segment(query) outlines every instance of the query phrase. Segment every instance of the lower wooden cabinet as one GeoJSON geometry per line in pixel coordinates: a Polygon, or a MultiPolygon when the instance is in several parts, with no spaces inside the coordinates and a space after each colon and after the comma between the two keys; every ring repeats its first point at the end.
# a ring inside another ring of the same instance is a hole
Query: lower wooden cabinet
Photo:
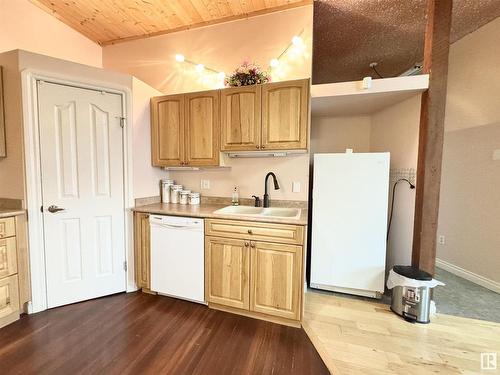
{"type": "Polygon", "coordinates": [[[257,242],[251,241],[251,270],[250,310],[253,311],[295,320],[300,320],[300,309],[302,261],[302,246],[257,242]]]}
{"type": "MultiPolygon", "coordinates": [[[[263,233],[252,231],[255,227],[255,222],[248,222],[248,228],[245,228],[245,222],[217,219],[209,219],[205,221],[206,234],[221,233],[227,233],[227,237],[208,235],[205,241],[205,293],[206,299],[210,306],[217,308],[226,307],[232,311],[262,318],[275,317],[287,322],[299,322],[301,318],[301,309],[303,274],[303,237],[298,245],[257,240],[255,238],[266,238],[263,233]],[[218,226],[229,227],[235,223],[235,233],[228,231],[217,231],[218,226]],[[242,233],[246,233],[247,238],[241,239],[235,238],[242,233]]],[[[295,232],[304,233],[303,227],[297,226],[295,232]]],[[[274,232],[269,232],[269,239],[276,239],[274,232]]],[[[290,229],[295,226],[289,225],[290,229]]]]}
{"type": "Polygon", "coordinates": [[[134,244],[135,276],[137,287],[140,288],[150,289],[150,235],[149,214],[145,213],[137,212],[134,215],[134,244]]]}
{"type": "Polygon", "coordinates": [[[20,312],[18,288],[18,275],[13,275],[0,280],[0,327],[9,324],[15,320],[19,319],[20,312]]]}
{"type": "Polygon", "coordinates": [[[205,241],[205,296],[207,301],[227,306],[243,309],[249,309],[250,304],[249,287],[249,268],[250,258],[248,241],[211,237],[207,237],[205,241]]]}
{"type": "Polygon", "coordinates": [[[26,311],[26,303],[31,300],[31,294],[27,240],[27,228],[25,215],[17,215],[15,216],[0,218],[0,328],[17,320],[22,312],[26,311]]]}

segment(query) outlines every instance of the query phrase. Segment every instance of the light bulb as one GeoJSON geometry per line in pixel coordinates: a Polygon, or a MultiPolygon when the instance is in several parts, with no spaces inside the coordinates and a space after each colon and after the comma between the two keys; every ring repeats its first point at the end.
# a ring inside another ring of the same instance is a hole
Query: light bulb
{"type": "Polygon", "coordinates": [[[270,66],[273,67],[273,68],[278,66],[279,64],[279,60],[275,58],[270,61],[270,66]]]}
{"type": "Polygon", "coordinates": [[[203,64],[197,64],[195,68],[197,72],[201,73],[204,69],[205,68],[203,64]]]}
{"type": "Polygon", "coordinates": [[[298,46],[302,44],[302,42],[303,42],[301,37],[299,36],[294,36],[292,39],[292,41],[293,45],[298,46]]]}
{"type": "Polygon", "coordinates": [[[180,54],[176,54],[175,57],[176,61],[180,62],[184,62],[185,60],[185,59],[184,55],[180,54]]]}
{"type": "Polygon", "coordinates": [[[225,73],[224,72],[220,72],[218,73],[217,74],[217,78],[222,81],[222,79],[223,81],[225,77],[225,73]]]}

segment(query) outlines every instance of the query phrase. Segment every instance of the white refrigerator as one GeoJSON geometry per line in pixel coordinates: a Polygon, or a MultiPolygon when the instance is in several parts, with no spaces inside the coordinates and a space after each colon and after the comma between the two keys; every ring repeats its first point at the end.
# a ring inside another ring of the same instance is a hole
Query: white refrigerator
{"type": "Polygon", "coordinates": [[[347,153],[323,154],[314,154],[312,222],[310,287],[377,298],[384,292],[384,286],[386,255],[386,240],[388,205],[390,158],[390,153],[347,153]]]}

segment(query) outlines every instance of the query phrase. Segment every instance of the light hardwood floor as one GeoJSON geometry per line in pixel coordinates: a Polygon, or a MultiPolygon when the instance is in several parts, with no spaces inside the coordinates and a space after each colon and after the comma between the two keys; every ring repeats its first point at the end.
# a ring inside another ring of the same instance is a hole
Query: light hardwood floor
{"type": "Polygon", "coordinates": [[[500,373],[500,369],[480,372],[480,352],[496,352],[500,360],[500,324],[439,314],[431,319],[431,323],[427,325],[407,323],[390,311],[389,306],[375,302],[355,299],[347,297],[317,292],[308,291],[305,296],[305,312],[303,322],[304,328],[332,374],[436,374],[465,374],[482,373],[495,374],[500,373]]]}

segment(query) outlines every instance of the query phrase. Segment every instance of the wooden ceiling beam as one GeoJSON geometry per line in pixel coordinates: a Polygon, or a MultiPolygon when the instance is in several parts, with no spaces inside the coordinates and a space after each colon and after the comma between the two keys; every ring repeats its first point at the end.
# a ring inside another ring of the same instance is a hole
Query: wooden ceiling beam
{"type": "Polygon", "coordinates": [[[437,227],[438,221],[442,158],[443,147],[448,65],[453,0],[427,0],[427,18],[424,49],[424,73],[429,74],[429,89],[422,94],[417,171],[415,208],[412,259],[412,265],[432,274],[435,272],[437,227]]]}

